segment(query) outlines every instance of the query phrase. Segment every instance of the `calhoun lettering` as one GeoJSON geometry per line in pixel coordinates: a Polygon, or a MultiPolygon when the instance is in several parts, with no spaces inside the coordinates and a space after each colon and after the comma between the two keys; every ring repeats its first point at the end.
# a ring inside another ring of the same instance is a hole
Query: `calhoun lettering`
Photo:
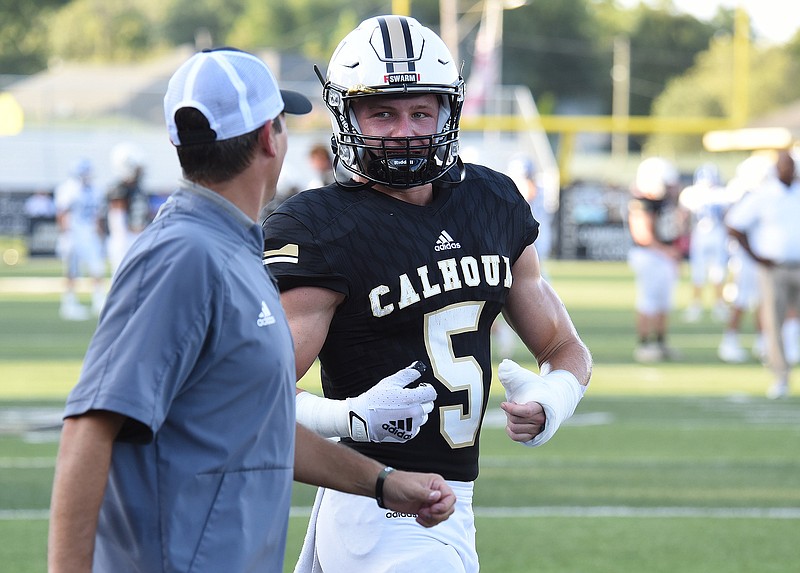
{"type": "Polygon", "coordinates": [[[379,285],[370,291],[369,297],[372,314],[376,317],[384,317],[399,309],[403,309],[442,293],[466,287],[474,287],[484,284],[490,286],[498,286],[502,283],[503,287],[510,288],[512,283],[511,265],[508,257],[497,255],[481,255],[480,260],[472,256],[466,256],[459,259],[451,258],[438,261],[435,267],[431,268],[427,265],[416,268],[417,283],[406,273],[399,275],[395,286],[379,285]]]}

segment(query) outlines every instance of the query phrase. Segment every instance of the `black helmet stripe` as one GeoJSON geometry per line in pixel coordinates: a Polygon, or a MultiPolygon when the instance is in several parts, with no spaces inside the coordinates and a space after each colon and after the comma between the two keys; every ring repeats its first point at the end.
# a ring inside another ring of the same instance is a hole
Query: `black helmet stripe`
{"type": "Polygon", "coordinates": [[[413,52],[413,45],[408,23],[406,19],[402,17],[380,17],[378,20],[383,40],[384,50],[384,57],[387,63],[387,73],[400,72],[411,72],[415,71],[415,56],[413,52]],[[395,67],[395,58],[402,60],[406,65],[406,70],[396,70],[395,67]]]}

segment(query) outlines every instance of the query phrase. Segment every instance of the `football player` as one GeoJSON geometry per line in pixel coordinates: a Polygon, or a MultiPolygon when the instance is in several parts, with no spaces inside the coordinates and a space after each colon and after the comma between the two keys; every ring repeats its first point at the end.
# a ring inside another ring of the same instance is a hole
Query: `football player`
{"type": "Polygon", "coordinates": [[[660,157],[648,157],[639,164],[628,207],[628,225],[633,243],[628,254],[628,262],[635,275],[636,291],[636,328],[638,343],[634,351],[634,359],[638,362],[647,363],[658,362],[678,358],[676,351],[667,345],[669,314],[673,305],[674,291],[679,275],[679,267],[683,255],[677,243],[682,231],[681,215],[677,205],[679,174],[672,162],[660,157]]]}
{"type": "Polygon", "coordinates": [[[714,301],[712,316],[716,321],[725,321],[729,312],[723,294],[724,285],[727,277],[729,236],[724,223],[724,215],[733,202],[724,185],[719,170],[714,163],[707,163],[702,165],[695,171],[693,184],[682,190],[679,196],[679,206],[689,213],[691,233],[689,243],[688,261],[692,288],[691,302],[685,310],[684,320],[688,322],[697,322],[702,317],[704,309],[703,297],[706,287],[710,287],[713,293],[714,301]]]}
{"type": "Polygon", "coordinates": [[[277,279],[295,343],[297,375],[301,377],[319,356],[324,398],[298,389],[297,420],[323,436],[341,438],[344,443],[392,468],[441,472],[458,496],[455,513],[446,524],[426,530],[416,524],[413,516],[387,511],[334,491],[320,491],[297,571],[312,571],[317,563],[326,573],[388,570],[478,572],[471,499],[478,468],[479,437],[492,377],[490,335],[492,323],[501,311],[540,364],[539,374],[505,360],[497,372],[506,389],[507,435],[531,447],[545,443],[576,407],[590,378],[591,358],[558,296],[542,278],[535,243],[538,226],[527,203],[509,177],[485,167],[463,163],[459,157],[459,120],[464,98],[464,81],[442,39],[410,17],[382,16],[366,20],[344,38],[332,56],[323,85],[323,99],[331,114],[337,183],[303,192],[284,202],[265,222],[265,263],[277,279]]]}

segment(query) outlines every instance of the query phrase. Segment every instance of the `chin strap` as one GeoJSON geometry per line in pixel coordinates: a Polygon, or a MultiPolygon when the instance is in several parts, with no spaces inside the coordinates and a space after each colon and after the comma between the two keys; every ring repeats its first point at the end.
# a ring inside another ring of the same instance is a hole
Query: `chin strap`
{"type": "Polygon", "coordinates": [[[466,174],[465,165],[459,156],[456,161],[447,171],[442,174],[441,178],[434,181],[435,185],[445,188],[451,188],[456,186],[465,180],[466,174]],[[452,171],[457,167],[457,178],[452,176],[456,174],[452,171]]]}
{"type": "MultiPolygon", "coordinates": [[[[466,174],[465,165],[459,156],[453,165],[438,178],[431,182],[436,187],[448,189],[455,187],[465,180],[466,174]]],[[[363,182],[356,182],[352,178],[344,179],[340,178],[341,172],[339,168],[340,163],[340,159],[334,148],[334,156],[333,167],[334,179],[339,186],[349,191],[359,191],[374,187],[377,183],[370,180],[363,182]]]]}

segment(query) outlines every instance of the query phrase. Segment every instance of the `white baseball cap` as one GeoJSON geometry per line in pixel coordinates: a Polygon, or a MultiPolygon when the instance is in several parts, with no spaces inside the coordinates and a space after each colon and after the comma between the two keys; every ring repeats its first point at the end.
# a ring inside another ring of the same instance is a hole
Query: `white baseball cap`
{"type": "Polygon", "coordinates": [[[312,107],[310,101],[300,93],[280,89],[273,75],[265,63],[252,54],[233,48],[221,48],[199,52],[194,55],[177,70],[170,79],[164,101],[165,118],[171,142],[176,146],[225,140],[251,132],[278,116],[282,112],[301,115],[310,112],[312,107]],[[208,121],[211,130],[179,131],[175,121],[175,113],[182,108],[194,108],[200,111],[208,121]]]}

